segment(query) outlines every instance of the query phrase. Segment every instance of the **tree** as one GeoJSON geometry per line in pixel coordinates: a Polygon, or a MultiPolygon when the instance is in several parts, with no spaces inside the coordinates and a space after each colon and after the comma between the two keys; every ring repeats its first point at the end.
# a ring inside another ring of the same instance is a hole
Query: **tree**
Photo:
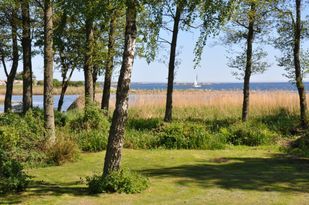
{"type": "Polygon", "coordinates": [[[125,42],[123,54],[123,59],[119,77],[118,82],[116,97],[116,107],[113,115],[112,124],[109,133],[108,143],[106,153],[104,165],[103,176],[106,176],[112,172],[117,170],[120,168],[120,164],[122,153],[123,140],[124,130],[124,124],[127,118],[128,110],[128,94],[131,81],[131,74],[134,60],[135,48],[137,33],[136,21],[137,11],[137,4],[136,0],[126,0],[126,21],[125,38],[125,42]]]}
{"type": "Polygon", "coordinates": [[[31,29],[30,8],[30,4],[29,0],[21,0],[22,22],[22,30],[23,28],[22,37],[23,59],[23,112],[25,113],[30,109],[32,108],[32,69],[31,48],[31,29]]]}
{"type": "Polygon", "coordinates": [[[164,121],[169,122],[172,120],[173,101],[173,88],[175,76],[175,68],[177,48],[177,42],[178,34],[180,30],[188,30],[192,28],[200,28],[201,34],[196,45],[195,54],[196,55],[195,60],[197,66],[201,58],[202,50],[206,43],[207,38],[210,34],[215,33],[217,28],[223,23],[225,19],[229,14],[228,9],[231,9],[235,0],[231,0],[223,1],[225,0],[215,1],[205,1],[195,0],[191,1],[183,0],[176,0],[174,1],[164,1],[163,16],[168,17],[168,19],[163,20],[162,28],[168,31],[172,32],[172,38],[171,42],[165,39],[161,38],[158,40],[161,42],[168,43],[170,46],[170,52],[168,68],[168,80],[166,100],[166,104],[164,121]],[[173,27],[171,30],[168,26],[169,18],[171,18],[173,23],[173,27]],[[195,23],[202,23],[197,26],[192,25],[195,23]]]}
{"type": "Polygon", "coordinates": [[[303,0],[294,0],[292,1],[281,1],[281,4],[277,8],[277,14],[279,20],[277,26],[278,37],[275,41],[275,47],[281,50],[282,54],[282,58],[278,58],[279,66],[285,67],[288,72],[288,77],[292,78],[296,85],[298,92],[299,97],[300,113],[300,117],[301,125],[304,129],[308,126],[307,109],[306,93],[305,88],[303,81],[303,76],[304,68],[307,62],[306,57],[306,53],[303,49],[302,44],[309,36],[308,28],[309,30],[308,21],[302,20],[302,16],[303,0]]]}
{"type": "Polygon", "coordinates": [[[1,2],[1,17],[2,19],[1,24],[3,29],[3,33],[6,32],[11,33],[10,38],[4,38],[0,40],[6,45],[1,45],[0,52],[2,64],[7,78],[6,85],[6,89],[4,107],[4,111],[7,112],[12,109],[12,100],[14,80],[16,76],[18,66],[19,58],[19,49],[17,31],[18,33],[18,10],[19,6],[17,1],[10,2],[1,2]],[[10,73],[7,68],[6,61],[7,59],[11,59],[12,63],[10,73]],[[9,39],[11,39],[11,45],[9,45],[9,39]]]}
{"type": "Polygon", "coordinates": [[[168,42],[170,46],[170,53],[168,67],[168,79],[166,99],[166,104],[164,121],[169,122],[172,120],[173,100],[173,90],[175,75],[175,67],[177,43],[178,36],[179,30],[184,29],[185,26],[190,26],[192,22],[191,21],[195,9],[199,3],[199,1],[175,0],[177,1],[165,1],[164,4],[165,8],[163,11],[163,16],[169,16],[172,20],[173,24],[173,28],[169,29],[167,24],[165,23],[161,26],[172,33],[172,38],[171,42],[164,39],[164,42],[168,42]]]}
{"type": "Polygon", "coordinates": [[[115,46],[116,42],[116,34],[117,20],[119,17],[119,13],[120,7],[114,7],[112,10],[112,14],[111,14],[109,26],[108,43],[108,50],[107,57],[105,65],[105,74],[103,92],[101,105],[101,109],[108,111],[109,109],[110,91],[111,89],[112,75],[114,67],[114,58],[116,54],[116,50],[115,46]]]}
{"type": "Polygon", "coordinates": [[[52,0],[44,0],[44,124],[46,132],[47,139],[49,140],[50,144],[54,144],[56,139],[55,134],[54,110],[53,89],[53,62],[54,58],[53,49],[53,11],[52,0]]]}
{"type": "MultiPolygon", "coordinates": [[[[264,49],[258,48],[254,49],[254,43],[260,42],[259,44],[263,43],[264,39],[269,29],[267,26],[270,25],[268,18],[270,17],[272,2],[267,0],[263,1],[249,0],[242,0],[239,4],[237,11],[232,14],[231,23],[227,26],[226,33],[226,43],[230,45],[239,45],[241,43],[245,42],[245,46],[241,47],[241,52],[233,58],[230,59],[229,66],[230,67],[238,70],[232,74],[243,79],[244,83],[243,92],[242,121],[245,122],[248,118],[249,107],[250,85],[250,79],[253,74],[262,73],[270,66],[262,60],[267,56],[267,53],[262,50],[264,49]]],[[[236,52],[233,50],[234,53],[238,53],[236,52]]]]}
{"type": "Polygon", "coordinates": [[[53,19],[55,23],[54,36],[55,62],[56,62],[61,72],[62,81],[61,84],[61,92],[58,103],[57,110],[61,112],[64,99],[64,97],[70,82],[71,78],[73,74],[76,69],[82,69],[83,63],[83,58],[80,54],[83,50],[83,42],[84,36],[80,25],[79,24],[79,20],[71,9],[69,4],[65,2],[59,3],[57,7],[54,7],[54,11],[55,11],[53,19]]]}

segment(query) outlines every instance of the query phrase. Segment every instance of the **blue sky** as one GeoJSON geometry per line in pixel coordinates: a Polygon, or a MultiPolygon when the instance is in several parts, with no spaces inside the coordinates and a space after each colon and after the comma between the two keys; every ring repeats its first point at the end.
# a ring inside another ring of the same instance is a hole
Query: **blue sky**
{"type": "MultiPolygon", "coordinates": [[[[231,75],[231,70],[227,65],[226,50],[227,48],[222,45],[218,45],[214,46],[219,39],[210,39],[207,46],[205,47],[200,68],[193,70],[193,60],[194,56],[193,53],[195,42],[198,36],[198,32],[179,32],[178,49],[179,55],[177,59],[181,59],[181,63],[178,67],[176,73],[176,82],[193,82],[197,74],[200,82],[241,82],[231,75]]],[[[162,63],[158,60],[149,65],[142,59],[136,58],[134,64],[132,79],[133,82],[167,82],[167,65],[162,63]]],[[[268,61],[272,66],[263,74],[256,75],[252,77],[252,82],[286,82],[289,80],[283,76],[284,70],[276,65],[276,62],[274,56],[280,54],[279,52],[271,48],[266,48],[269,54],[268,61]]],[[[42,56],[37,56],[33,58],[33,68],[35,76],[39,79],[43,79],[43,60],[42,56]]],[[[160,49],[159,54],[159,59],[164,59],[168,62],[168,52],[160,49]]],[[[83,80],[83,73],[77,71],[73,76],[72,80],[83,80]]],[[[0,79],[6,79],[2,68],[1,66],[0,75],[0,79]]],[[[60,72],[55,70],[55,78],[60,79],[60,72]]],[[[117,70],[112,80],[117,82],[117,70]]],[[[99,76],[99,81],[103,80],[103,76],[99,76]]],[[[20,62],[19,70],[21,70],[21,66],[22,62],[20,62]]],[[[167,38],[171,38],[169,35],[167,38]]]]}

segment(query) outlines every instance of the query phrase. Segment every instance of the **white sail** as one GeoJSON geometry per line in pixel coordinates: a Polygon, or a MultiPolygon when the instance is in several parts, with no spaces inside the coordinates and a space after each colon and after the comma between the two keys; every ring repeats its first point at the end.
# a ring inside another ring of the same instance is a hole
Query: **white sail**
{"type": "Polygon", "coordinates": [[[198,84],[198,76],[196,74],[196,78],[195,81],[193,85],[193,87],[198,88],[200,88],[202,86],[198,84]]]}

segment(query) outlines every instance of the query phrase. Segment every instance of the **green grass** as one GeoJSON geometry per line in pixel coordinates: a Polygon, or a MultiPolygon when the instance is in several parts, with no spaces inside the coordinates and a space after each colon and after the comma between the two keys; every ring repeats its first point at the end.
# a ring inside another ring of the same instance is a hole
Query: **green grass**
{"type": "Polygon", "coordinates": [[[80,160],[74,163],[70,163],[57,167],[36,168],[28,170],[28,174],[33,177],[33,182],[26,192],[16,195],[0,196],[0,204],[74,204],[264,204],[309,204],[309,159],[294,159],[283,157],[276,147],[231,147],[224,150],[207,151],[201,150],[124,150],[122,166],[142,173],[148,176],[150,180],[150,188],[140,194],[129,195],[125,194],[105,194],[89,196],[86,191],[85,177],[102,171],[104,152],[87,154],[82,154],[80,160]]]}

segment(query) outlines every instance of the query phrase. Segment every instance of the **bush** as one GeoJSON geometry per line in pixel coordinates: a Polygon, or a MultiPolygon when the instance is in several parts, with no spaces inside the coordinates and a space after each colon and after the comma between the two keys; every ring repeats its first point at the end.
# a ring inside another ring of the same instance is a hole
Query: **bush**
{"type": "Polygon", "coordinates": [[[8,154],[0,150],[0,193],[19,192],[24,190],[27,186],[29,181],[28,180],[29,177],[24,173],[23,168],[21,164],[15,160],[8,157],[8,154]]]}
{"type": "Polygon", "coordinates": [[[91,194],[104,193],[112,193],[116,192],[121,193],[125,193],[130,194],[139,193],[143,191],[149,187],[149,180],[145,177],[135,172],[130,171],[126,170],[121,170],[112,173],[106,177],[104,177],[99,175],[95,175],[87,178],[88,188],[88,189],[91,194]]]}
{"type": "Polygon", "coordinates": [[[98,108],[94,106],[89,106],[89,107],[85,109],[84,113],[78,113],[76,118],[72,120],[70,125],[71,129],[75,131],[90,130],[102,130],[107,131],[109,128],[110,124],[105,116],[102,111],[98,108]]]}
{"type": "Polygon", "coordinates": [[[156,119],[129,119],[128,123],[128,127],[131,129],[140,130],[150,130],[154,129],[159,128],[162,124],[160,120],[155,118],[156,119]]]}
{"type": "Polygon", "coordinates": [[[160,131],[159,136],[159,146],[170,149],[219,149],[224,148],[225,139],[221,136],[217,136],[207,132],[204,126],[187,123],[171,123],[173,124],[168,124],[163,127],[160,131]]]}
{"type": "Polygon", "coordinates": [[[290,112],[284,108],[279,108],[277,111],[270,115],[261,116],[258,120],[259,121],[266,125],[271,130],[273,130],[282,134],[286,136],[293,135],[297,133],[298,133],[297,126],[298,128],[298,115],[294,115],[296,114],[290,112]]]}
{"type": "Polygon", "coordinates": [[[227,143],[228,142],[234,145],[239,145],[256,146],[274,143],[278,137],[278,134],[269,130],[264,124],[252,123],[253,122],[248,122],[246,123],[238,123],[231,126],[227,128],[224,128],[220,129],[220,135],[225,136],[223,137],[227,139],[227,143]]]}
{"type": "Polygon", "coordinates": [[[57,140],[55,144],[48,148],[47,152],[48,160],[49,163],[57,165],[61,165],[65,163],[66,162],[72,162],[76,160],[78,158],[79,154],[79,150],[77,144],[72,140],[68,138],[64,138],[63,136],[58,135],[57,138],[57,140]]]}
{"type": "Polygon", "coordinates": [[[55,109],[55,125],[60,127],[64,127],[66,124],[68,120],[68,117],[62,112],[56,111],[55,109]]]}
{"type": "Polygon", "coordinates": [[[101,151],[105,149],[107,144],[107,138],[110,125],[109,121],[107,119],[99,108],[92,106],[87,108],[84,113],[78,113],[76,117],[71,121],[70,125],[71,131],[81,150],[85,151],[94,152],[101,151]]]}
{"type": "Polygon", "coordinates": [[[125,132],[124,148],[137,149],[150,149],[157,148],[157,147],[159,143],[159,139],[158,135],[154,132],[150,130],[146,131],[140,131],[132,129],[130,129],[125,132]]]}
{"type": "Polygon", "coordinates": [[[76,133],[75,138],[79,146],[82,151],[91,152],[98,152],[106,149],[107,143],[107,133],[103,131],[100,131],[95,130],[91,131],[81,131],[80,133],[76,133]]]}
{"type": "Polygon", "coordinates": [[[291,143],[290,144],[285,151],[289,154],[294,155],[300,157],[309,157],[309,132],[307,132],[301,137],[300,137],[291,143]]]}
{"type": "Polygon", "coordinates": [[[28,164],[35,163],[40,163],[46,159],[45,153],[43,151],[45,144],[43,117],[42,111],[38,109],[34,109],[31,111],[27,112],[24,116],[17,114],[12,113],[0,115],[0,149],[9,154],[11,158],[16,160],[20,162],[27,162],[28,164]]]}

